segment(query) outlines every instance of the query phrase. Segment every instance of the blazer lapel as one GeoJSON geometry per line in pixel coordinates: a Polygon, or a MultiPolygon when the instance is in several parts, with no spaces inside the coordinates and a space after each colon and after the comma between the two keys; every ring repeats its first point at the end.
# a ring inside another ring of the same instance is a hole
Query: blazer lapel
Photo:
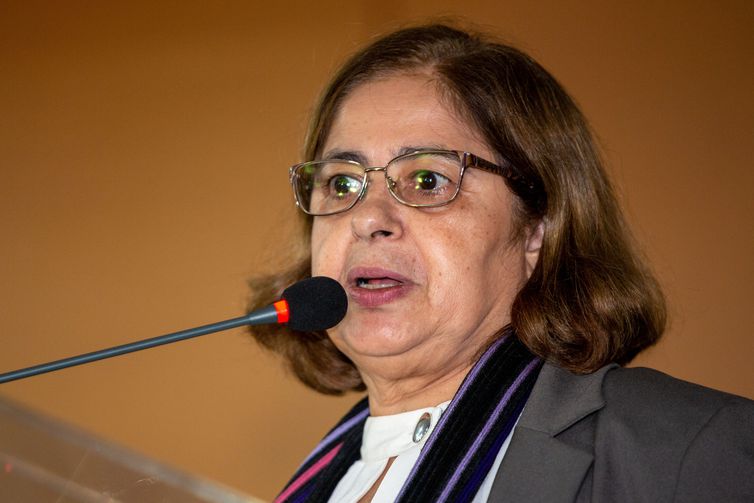
{"type": "Polygon", "coordinates": [[[489,502],[573,502],[586,473],[592,462],[592,455],[569,446],[545,433],[518,426],[491,489],[489,502]]]}
{"type": "Polygon", "coordinates": [[[593,459],[593,447],[590,442],[592,434],[583,435],[582,441],[569,443],[563,440],[568,430],[579,421],[602,408],[604,404],[601,388],[605,373],[616,365],[605,367],[592,374],[578,376],[546,363],[541,372],[514,432],[509,446],[494,481],[489,498],[490,502],[570,502],[575,500],[593,459]]]}

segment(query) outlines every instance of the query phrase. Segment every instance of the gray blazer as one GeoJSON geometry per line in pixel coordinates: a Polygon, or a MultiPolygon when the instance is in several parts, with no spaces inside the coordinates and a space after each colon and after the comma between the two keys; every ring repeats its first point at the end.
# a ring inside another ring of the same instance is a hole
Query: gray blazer
{"type": "Polygon", "coordinates": [[[580,377],[546,363],[542,370],[517,426],[492,488],[489,501],[498,502],[697,502],[754,502],[754,402],[675,379],[659,372],[647,369],[624,369],[614,365],[580,377]]]}

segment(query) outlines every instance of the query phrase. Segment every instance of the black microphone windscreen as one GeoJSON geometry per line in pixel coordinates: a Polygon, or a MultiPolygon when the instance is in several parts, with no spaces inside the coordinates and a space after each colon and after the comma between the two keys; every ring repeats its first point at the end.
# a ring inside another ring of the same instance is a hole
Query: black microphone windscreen
{"type": "Polygon", "coordinates": [[[336,325],[345,317],[348,303],[346,294],[342,286],[336,281],[328,277],[320,276],[303,280],[290,286],[283,292],[282,297],[288,302],[289,316],[288,326],[292,329],[298,331],[314,331],[325,330],[336,325]]]}

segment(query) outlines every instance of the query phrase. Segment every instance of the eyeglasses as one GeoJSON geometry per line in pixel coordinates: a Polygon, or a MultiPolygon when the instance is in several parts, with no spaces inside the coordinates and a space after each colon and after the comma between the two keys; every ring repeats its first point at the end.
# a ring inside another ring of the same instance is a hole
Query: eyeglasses
{"type": "Polygon", "coordinates": [[[480,169],[503,177],[517,188],[533,192],[534,185],[515,172],[509,164],[500,166],[468,152],[448,150],[423,150],[398,156],[383,167],[366,167],[354,160],[338,159],[305,162],[292,166],[289,172],[297,206],[309,215],[322,216],[344,212],[354,207],[366,194],[369,183],[368,173],[383,171],[388,191],[401,204],[417,208],[443,206],[453,201],[459,193],[465,170],[470,167],[480,169]]]}

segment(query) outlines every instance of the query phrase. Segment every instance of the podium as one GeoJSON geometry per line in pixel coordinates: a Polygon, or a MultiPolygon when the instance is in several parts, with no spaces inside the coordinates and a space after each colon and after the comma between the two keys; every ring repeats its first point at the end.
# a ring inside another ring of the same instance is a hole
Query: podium
{"type": "Polygon", "coordinates": [[[0,502],[7,503],[95,503],[242,503],[260,503],[261,501],[179,471],[147,457],[100,439],[83,431],[42,415],[0,396],[0,502]]]}

